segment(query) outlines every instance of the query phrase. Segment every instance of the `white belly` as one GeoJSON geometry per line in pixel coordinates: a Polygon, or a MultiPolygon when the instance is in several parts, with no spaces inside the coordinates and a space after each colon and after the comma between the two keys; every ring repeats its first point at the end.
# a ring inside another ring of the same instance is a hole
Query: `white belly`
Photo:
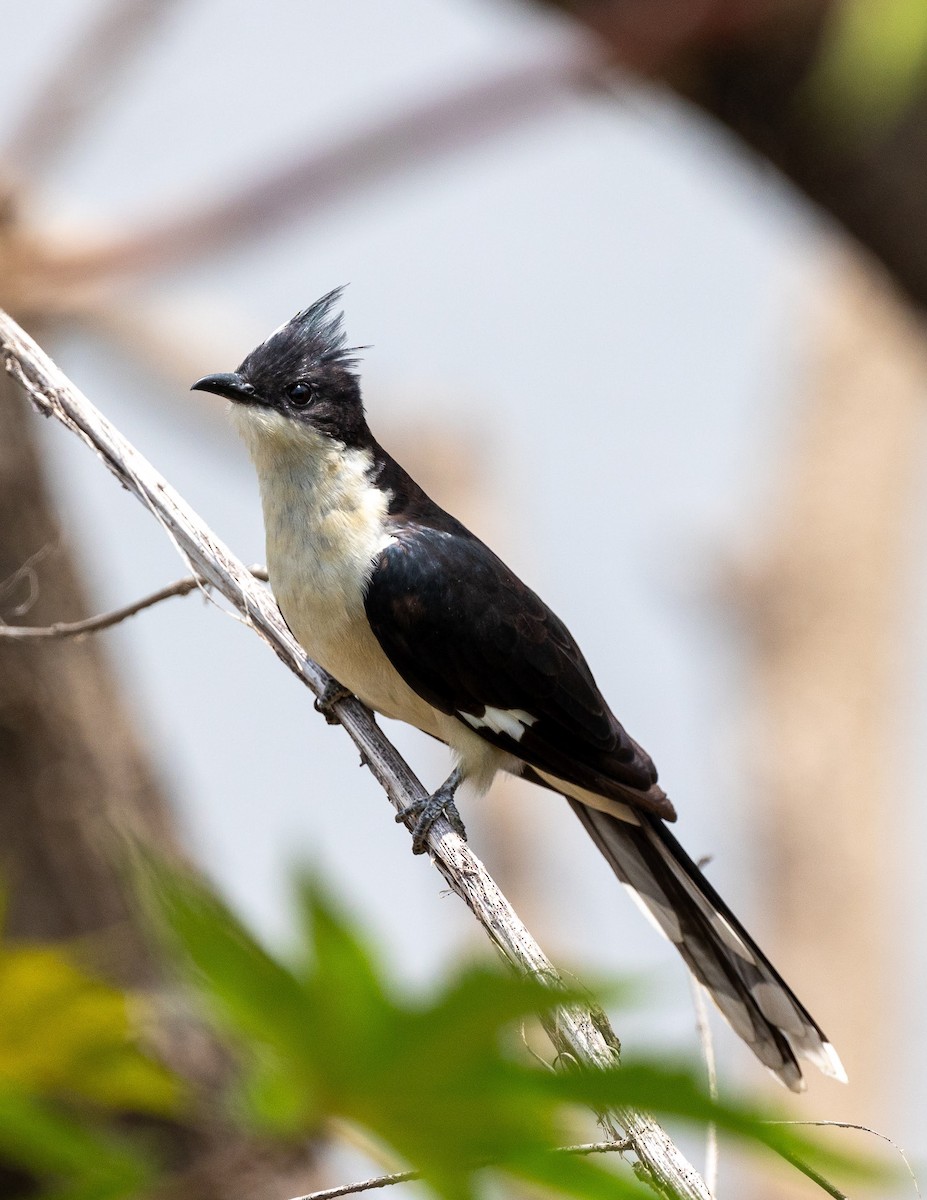
{"type": "Polygon", "coordinates": [[[306,653],[376,713],[406,722],[446,743],[454,751],[466,781],[480,793],[488,789],[497,770],[520,770],[519,763],[484,740],[455,717],[438,711],[409,687],[389,661],[372,632],[363,609],[363,592],[356,602],[342,603],[346,598],[342,590],[324,600],[318,590],[301,586],[301,580],[285,565],[279,562],[276,569],[267,555],[272,588],[288,625],[306,653]]]}
{"type": "Polygon", "coordinates": [[[434,709],[409,687],[390,663],[369,627],[363,607],[363,592],[349,600],[340,589],[327,594],[306,583],[286,565],[278,563],[276,569],[267,555],[271,585],[286,621],[307,654],[372,709],[386,716],[407,721],[430,733],[438,734],[433,721],[434,709]]]}
{"type": "Polygon", "coordinates": [[[385,496],[368,488],[368,503],[330,507],[302,503],[278,502],[275,492],[264,499],[268,569],[272,589],[287,623],[307,654],[374,710],[426,728],[431,722],[432,709],[409,688],[390,664],[369,627],[364,608],[364,594],[377,553],[392,540],[384,530],[385,496]]]}

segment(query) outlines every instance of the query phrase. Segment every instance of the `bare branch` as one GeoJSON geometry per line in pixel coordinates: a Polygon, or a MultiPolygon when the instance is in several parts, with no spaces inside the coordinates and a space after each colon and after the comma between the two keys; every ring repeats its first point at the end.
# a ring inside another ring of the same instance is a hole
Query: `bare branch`
{"type": "MultiPolygon", "coordinates": [[[[696,1028],[705,1061],[709,1095],[713,1101],[718,1101],[718,1090],[716,1060],[714,1045],[706,1001],[707,992],[693,975],[689,979],[695,1012],[696,1028]]],[[[716,1191],[719,1162],[719,1149],[716,1123],[712,1122],[707,1125],[704,1176],[709,1192],[714,1195],[716,1191]]],[[[711,862],[711,854],[698,858],[697,867],[702,870],[711,862]]]]}
{"type": "MultiPolygon", "coordinates": [[[[306,657],[286,626],[269,592],[254,581],[246,567],[224,546],[180,496],[80,392],[33,341],[8,315],[0,311],[0,350],[6,370],[18,380],[42,414],[53,415],[91,447],[117,479],[151,511],[193,571],[223,595],[279,657],[319,698],[330,680],[325,671],[306,657]]],[[[438,871],[473,912],[496,947],[517,971],[534,975],[556,989],[564,986],[558,974],[479,860],[443,818],[435,823],[426,841],[438,871]]],[[[711,1200],[704,1182],[652,1117],[625,1109],[597,1115],[609,1141],[627,1141],[637,1158],[639,1171],[659,1193],[687,1200],[711,1200]]],[[[425,789],[358,700],[351,698],[338,702],[333,709],[396,810],[405,809],[426,796],[425,789]]],[[[613,1066],[618,1062],[619,1042],[600,1009],[569,1004],[544,1019],[545,1028],[558,1052],[588,1065],[613,1066]]]]}
{"type": "MultiPolygon", "coordinates": [[[[691,975],[690,984],[695,1012],[697,1032],[705,1061],[709,1094],[712,1100],[717,1101],[718,1095],[716,1062],[713,1039],[707,1009],[705,988],[691,975]]],[[[707,1125],[704,1176],[706,1185],[713,1196],[716,1190],[719,1160],[719,1153],[717,1127],[713,1121],[707,1125]]]]}
{"type": "Polygon", "coordinates": [[[57,541],[53,539],[42,546],[27,558],[8,578],[0,582],[0,600],[14,592],[24,582],[28,590],[28,596],[18,603],[12,611],[15,616],[22,616],[29,612],[38,597],[38,577],[36,568],[40,562],[56,549],[57,541]]]}
{"type": "MultiPolygon", "coordinates": [[[[414,1181],[422,1178],[420,1171],[406,1171],[389,1174],[350,1184],[341,1185],[318,1191],[294,1198],[294,1200],[335,1200],[342,1196],[385,1187],[400,1183],[414,1181]]],[[[596,1142],[556,1148],[555,1153],[583,1156],[605,1153],[624,1152],[631,1148],[630,1142],[596,1142]]]]}
{"type": "Polygon", "coordinates": [[[504,67],[496,73],[390,115],[320,150],[294,151],[280,167],[241,189],[198,209],[186,209],[153,226],[94,247],[52,252],[35,267],[60,287],[78,278],[84,285],[120,274],[149,272],[220,249],[226,244],[267,232],[287,219],[312,217],[362,187],[425,160],[460,149],[551,110],[560,102],[565,88],[594,82],[604,63],[592,40],[563,38],[529,63],[504,67]]]}
{"type": "MultiPolygon", "coordinates": [[[[58,622],[51,626],[40,627],[0,625],[0,637],[12,640],[48,639],[59,639],[84,636],[107,629],[167,599],[177,596],[184,596],[197,589],[209,586],[207,580],[200,576],[190,576],[172,583],[145,597],[113,611],[72,623],[58,622]]],[[[256,579],[266,581],[268,577],[265,567],[253,566],[249,570],[256,579]]]]}
{"type": "Polygon", "coordinates": [[[334,1200],[338,1197],[386,1187],[405,1182],[415,1181],[421,1179],[421,1172],[415,1171],[404,1171],[372,1178],[350,1184],[341,1185],[307,1194],[294,1198],[294,1200],[334,1200]]]}
{"type": "Polygon", "coordinates": [[[580,1156],[586,1156],[603,1153],[624,1152],[629,1148],[629,1142],[614,1142],[598,1141],[598,1142],[578,1144],[564,1147],[558,1147],[555,1152],[580,1156]]]}
{"type": "Polygon", "coordinates": [[[176,4],[176,0],[109,0],[97,17],[88,24],[75,43],[58,64],[13,131],[1,158],[16,171],[32,175],[51,162],[95,106],[101,102],[119,70],[141,44],[154,23],[176,4]]]}

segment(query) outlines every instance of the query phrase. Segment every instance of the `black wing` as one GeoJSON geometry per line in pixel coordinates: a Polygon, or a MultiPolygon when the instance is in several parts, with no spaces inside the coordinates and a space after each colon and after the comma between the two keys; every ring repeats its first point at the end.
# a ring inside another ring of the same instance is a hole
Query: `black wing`
{"type": "Polygon", "coordinates": [[[457,523],[449,530],[411,524],[378,556],[365,598],[367,618],[384,652],[411,688],[436,708],[465,721],[464,713],[479,721],[489,708],[522,712],[534,719],[516,739],[506,732],[480,725],[476,731],[490,742],[536,768],[603,795],[637,803],[673,820],[675,813],[656,783],[657,773],[647,754],[630,738],[609,709],[576,642],[562,622],[491,550],[457,523]]]}

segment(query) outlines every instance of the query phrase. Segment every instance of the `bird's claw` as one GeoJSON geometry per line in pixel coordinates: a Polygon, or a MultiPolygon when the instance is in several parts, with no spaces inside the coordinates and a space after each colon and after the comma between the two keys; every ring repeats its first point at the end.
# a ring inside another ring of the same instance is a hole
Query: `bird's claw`
{"type": "Polygon", "coordinates": [[[400,824],[410,817],[415,817],[415,823],[412,828],[412,850],[414,854],[423,854],[427,848],[427,837],[434,823],[441,817],[446,818],[454,832],[458,834],[463,840],[467,839],[466,830],[455,803],[454,796],[460,779],[456,771],[447,782],[431,795],[423,797],[402,809],[396,814],[395,821],[400,824]]]}
{"type": "Polygon", "coordinates": [[[333,710],[335,705],[346,699],[351,698],[353,694],[335,679],[329,679],[324,688],[322,693],[314,702],[314,707],[325,719],[329,725],[340,724],[339,719],[333,710]]]}

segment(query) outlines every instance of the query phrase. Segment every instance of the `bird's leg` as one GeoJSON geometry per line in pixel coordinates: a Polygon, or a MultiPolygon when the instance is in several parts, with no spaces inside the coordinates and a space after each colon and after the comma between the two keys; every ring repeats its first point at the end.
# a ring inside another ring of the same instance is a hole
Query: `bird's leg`
{"type": "Polygon", "coordinates": [[[433,794],[426,796],[401,810],[397,814],[395,820],[400,823],[410,816],[417,817],[412,830],[412,849],[414,854],[423,854],[426,849],[425,839],[436,820],[442,816],[446,817],[452,828],[460,837],[466,840],[466,831],[455,804],[454,796],[462,780],[462,774],[458,766],[443,784],[433,794]]]}
{"type": "Polygon", "coordinates": [[[341,701],[352,697],[353,693],[333,678],[329,678],[320,696],[315,699],[314,704],[315,709],[324,716],[327,723],[332,724],[338,724],[339,720],[333,710],[335,705],[341,701]]]}

